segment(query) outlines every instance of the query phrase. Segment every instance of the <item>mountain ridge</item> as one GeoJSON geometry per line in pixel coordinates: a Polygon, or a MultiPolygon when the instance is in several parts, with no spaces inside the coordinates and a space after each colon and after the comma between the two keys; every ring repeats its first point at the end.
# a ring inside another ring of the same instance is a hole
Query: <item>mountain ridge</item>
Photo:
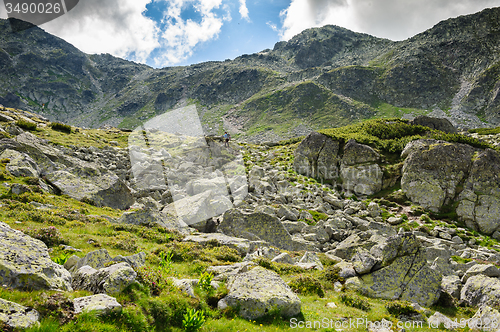
{"type": "Polygon", "coordinates": [[[148,119],[177,107],[195,103],[206,133],[220,133],[228,123],[244,136],[261,135],[285,137],[303,134],[308,130],[337,126],[370,118],[387,116],[408,117],[429,113],[449,118],[455,125],[466,127],[486,127],[500,124],[500,8],[492,8],[473,14],[445,20],[431,28],[404,41],[396,42],[352,31],[332,25],[305,30],[288,41],[275,43],[274,48],[224,61],[213,61],[182,67],[167,67],[159,69],[117,58],[108,54],[90,55],[81,52],[73,46],[37,27],[15,34],[9,33],[7,20],[0,21],[0,65],[1,71],[0,104],[34,111],[51,119],[88,127],[96,127],[105,124],[132,129],[148,119]]]}

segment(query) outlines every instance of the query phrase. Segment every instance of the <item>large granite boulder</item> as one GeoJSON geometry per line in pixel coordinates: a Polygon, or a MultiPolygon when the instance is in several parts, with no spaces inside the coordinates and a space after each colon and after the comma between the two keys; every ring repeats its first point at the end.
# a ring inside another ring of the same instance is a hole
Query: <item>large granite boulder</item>
{"type": "Polygon", "coordinates": [[[146,254],[144,252],[140,252],[129,256],[123,256],[119,255],[115,257],[111,257],[106,249],[101,249],[87,253],[84,257],[80,258],[73,256],[68,259],[67,263],[72,260],[71,264],[65,265],[68,270],[73,273],[78,270],[82,267],[86,265],[94,269],[100,269],[106,266],[111,262],[115,262],[119,263],[124,262],[128,263],[131,267],[135,268],[143,266],[145,263],[146,254]]]}
{"type": "Polygon", "coordinates": [[[338,174],[338,161],[337,157],[339,150],[340,143],[327,136],[316,132],[312,132],[300,143],[294,153],[294,168],[297,173],[316,178],[321,178],[327,181],[336,181],[338,174]]]}
{"type": "Polygon", "coordinates": [[[0,298],[0,321],[9,327],[13,329],[25,329],[30,327],[38,322],[40,317],[39,313],[34,309],[25,307],[13,302],[8,301],[0,298]]]}
{"type": "Polygon", "coordinates": [[[465,183],[464,189],[459,198],[460,202],[456,210],[458,217],[464,221],[468,227],[475,229],[487,234],[492,234],[500,227],[500,153],[491,149],[487,149],[477,153],[474,157],[471,168],[470,174],[465,183]]]}
{"type": "Polygon", "coordinates": [[[40,168],[38,166],[34,160],[28,155],[14,150],[6,149],[0,155],[0,159],[8,159],[10,160],[6,167],[6,168],[12,175],[17,177],[21,176],[28,177],[39,177],[41,172],[40,168]]]}
{"type": "Polygon", "coordinates": [[[98,172],[85,175],[65,170],[60,170],[46,174],[47,179],[63,193],[73,198],[81,201],[85,200],[89,201],[98,206],[108,206],[117,209],[127,209],[133,204],[134,199],[130,190],[114,173],[106,172],[101,174],[98,172]]]}
{"type": "Polygon", "coordinates": [[[183,222],[177,218],[173,217],[166,213],[162,213],[154,208],[144,208],[139,210],[124,212],[121,217],[116,220],[116,223],[122,224],[126,224],[146,226],[151,227],[157,225],[169,229],[173,229],[182,230],[188,226],[183,222]]]}
{"type": "Polygon", "coordinates": [[[256,267],[248,272],[237,274],[229,278],[227,285],[229,292],[227,296],[218,302],[219,310],[228,307],[237,309],[240,316],[246,319],[253,320],[264,316],[276,310],[280,312],[283,317],[290,317],[299,314],[301,310],[301,302],[299,298],[281,278],[278,274],[260,267],[256,267]]]}
{"type": "Polygon", "coordinates": [[[458,131],[457,130],[449,120],[445,118],[437,118],[420,115],[422,116],[418,116],[411,121],[411,124],[415,125],[419,125],[427,127],[431,129],[439,130],[448,133],[455,133],[458,131]]]}
{"type": "Polygon", "coordinates": [[[109,294],[116,294],[122,291],[136,280],[137,274],[128,263],[124,262],[116,264],[97,270],[87,265],[80,268],[73,275],[72,285],[75,290],[86,290],[96,294],[100,293],[109,294]]]}
{"type": "Polygon", "coordinates": [[[53,262],[50,258],[47,247],[44,243],[10,227],[6,224],[0,221],[0,284],[5,285],[12,288],[32,290],[49,289],[58,289],[71,291],[71,276],[69,272],[60,265],[53,262]]]}
{"type": "Polygon", "coordinates": [[[258,241],[263,240],[281,249],[290,250],[298,250],[305,249],[304,245],[298,242],[293,240],[291,236],[277,217],[260,212],[252,213],[244,213],[237,209],[230,209],[224,213],[223,218],[217,229],[217,231],[230,236],[247,239],[251,241],[258,241]]]}
{"type": "Polygon", "coordinates": [[[433,211],[437,212],[444,205],[451,203],[456,194],[457,188],[467,177],[472,161],[476,149],[466,144],[448,143],[443,141],[429,140],[417,140],[408,144],[401,155],[406,157],[402,171],[401,187],[406,196],[413,202],[433,211]]]}
{"type": "Polygon", "coordinates": [[[207,220],[211,220],[211,218],[220,215],[229,209],[233,207],[233,205],[227,196],[219,195],[210,190],[195,195],[176,200],[163,209],[163,213],[178,216],[180,225],[186,224],[203,231],[206,225],[207,220]]]}
{"type": "Polygon", "coordinates": [[[479,306],[486,305],[494,307],[500,305],[500,279],[479,274],[469,278],[461,290],[460,299],[461,301],[470,306],[479,306]]]}
{"type": "Polygon", "coordinates": [[[368,296],[393,300],[397,299],[406,301],[419,303],[420,305],[428,307],[434,304],[439,299],[442,276],[440,273],[430,269],[427,263],[425,255],[418,240],[410,233],[402,233],[388,238],[387,241],[371,248],[370,253],[377,260],[377,264],[371,269],[373,272],[349,279],[346,283],[346,288],[356,290],[368,296]]]}

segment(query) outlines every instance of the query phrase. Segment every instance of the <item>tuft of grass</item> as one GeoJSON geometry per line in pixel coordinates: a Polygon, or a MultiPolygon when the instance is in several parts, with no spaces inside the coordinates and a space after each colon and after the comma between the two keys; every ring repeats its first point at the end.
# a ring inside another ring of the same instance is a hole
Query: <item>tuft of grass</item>
{"type": "Polygon", "coordinates": [[[304,295],[310,295],[315,294],[321,297],[325,297],[325,292],[322,285],[318,279],[312,276],[308,275],[300,275],[293,278],[289,283],[290,288],[296,293],[304,295]]]}
{"type": "Polygon", "coordinates": [[[71,131],[71,126],[69,125],[58,122],[52,122],[51,124],[50,122],[50,127],[54,130],[66,133],[71,134],[72,130],[71,131]]]}
{"type": "Polygon", "coordinates": [[[345,294],[341,294],[340,298],[341,302],[348,306],[363,310],[364,311],[368,311],[372,308],[371,307],[370,303],[366,300],[355,294],[349,293],[343,293],[345,294]]]}
{"type": "Polygon", "coordinates": [[[35,123],[21,119],[15,122],[16,125],[21,128],[30,131],[34,131],[38,128],[37,127],[36,123],[35,123]]]}

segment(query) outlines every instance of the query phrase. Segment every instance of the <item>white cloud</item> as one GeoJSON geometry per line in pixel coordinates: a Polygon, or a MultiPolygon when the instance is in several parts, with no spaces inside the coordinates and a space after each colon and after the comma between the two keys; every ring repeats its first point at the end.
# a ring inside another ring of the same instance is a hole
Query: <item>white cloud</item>
{"type": "Polygon", "coordinates": [[[164,51],[163,55],[155,59],[156,64],[161,66],[179,63],[192,55],[194,48],[199,44],[217,38],[224,21],[230,21],[231,17],[227,6],[222,6],[225,13],[221,19],[214,11],[221,6],[223,0],[200,0],[196,1],[190,0],[175,0],[170,2],[168,10],[164,13],[164,17],[163,21],[166,25],[160,38],[160,42],[164,51]],[[191,19],[183,19],[181,15],[183,7],[194,2],[195,11],[201,16],[201,20],[196,22],[191,19]]]}
{"type": "Polygon", "coordinates": [[[286,41],[307,28],[323,26],[327,24],[332,24],[344,27],[354,31],[367,33],[373,35],[394,40],[402,40],[424,31],[442,20],[452,17],[473,13],[488,7],[500,6],[500,0],[371,0],[292,0],[288,8],[281,12],[282,21],[281,38],[286,41]]]}
{"type": "Polygon", "coordinates": [[[249,12],[247,7],[246,4],[246,0],[239,0],[240,3],[239,12],[242,18],[247,20],[248,21],[250,20],[249,16],[249,12]]]}
{"type": "Polygon", "coordinates": [[[277,25],[270,21],[269,21],[265,24],[267,25],[274,31],[279,32],[279,30],[277,26],[277,25]]]}
{"type": "Polygon", "coordinates": [[[152,0],[80,0],[77,6],[65,15],[41,26],[45,30],[64,39],[86,53],[109,53],[119,57],[127,57],[132,60],[144,63],[152,51],[160,46],[158,39],[159,30],[156,23],[142,14],[146,10],[146,6],[152,0]]]}

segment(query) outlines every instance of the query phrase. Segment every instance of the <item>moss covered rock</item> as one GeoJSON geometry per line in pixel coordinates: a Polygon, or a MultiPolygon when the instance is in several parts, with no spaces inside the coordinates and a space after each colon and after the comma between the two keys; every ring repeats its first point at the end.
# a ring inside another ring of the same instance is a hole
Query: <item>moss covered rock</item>
{"type": "Polygon", "coordinates": [[[500,305],[500,279],[492,277],[489,277],[481,274],[470,277],[462,288],[460,296],[461,301],[465,303],[470,306],[477,306],[486,305],[494,307],[500,305]]]}
{"type": "Polygon", "coordinates": [[[6,325],[11,328],[19,329],[23,329],[28,328],[37,323],[40,317],[39,313],[36,310],[22,306],[16,303],[11,302],[0,298],[0,321],[6,325]]]}
{"type": "Polygon", "coordinates": [[[257,267],[247,272],[239,274],[229,279],[227,286],[229,294],[218,303],[219,308],[231,307],[239,310],[239,315],[246,319],[256,319],[274,313],[279,312],[282,316],[287,317],[298,315],[301,310],[301,302],[299,298],[279,276],[278,274],[260,267],[257,267]]]}
{"type": "Polygon", "coordinates": [[[9,287],[23,289],[54,289],[71,290],[71,274],[61,266],[53,262],[50,258],[47,247],[43,242],[32,238],[19,231],[11,229],[7,224],[0,222],[0,283],[9,287]]]}

